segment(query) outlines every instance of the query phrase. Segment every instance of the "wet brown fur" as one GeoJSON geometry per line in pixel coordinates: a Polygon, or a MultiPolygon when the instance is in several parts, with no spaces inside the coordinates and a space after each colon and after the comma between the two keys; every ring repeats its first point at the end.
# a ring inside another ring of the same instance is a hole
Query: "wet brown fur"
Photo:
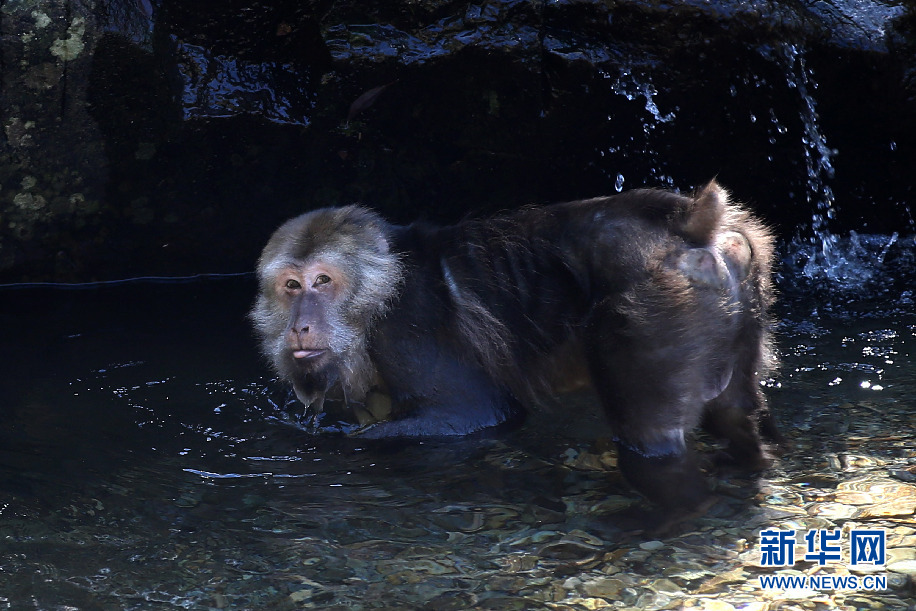
{"type": "Polygon", "coordinates": [[[366,429],[365,436],[384,437],[463,434],[505,421],[522,404],[533,404],[547,387],[572,387],[587,381],[595,386],[619,442],[623,472],[644,494],[670,507],[696,508],[706,503],[705,487],[684,436],[700,424],[728,441],[735,461],[755,469],[765,461],[758,430],[776,436],[758,381],[773,364],[770,342],[772,237],[766,227],[713,181],[690,196],[655,190],[636,190],[614,196],[522,210],[448,227],[389,225],[373,212],[358,206],[311,211],[282,225],[267,244],[257,267],[262,290],[251,314],[267,357],[308,404],[338,384],[351,399],[361,399],[375,380],[381,380],[392,399],[392,419],[366,429]],[[321,261],[343,271],[339,295],[322,312],[331,355],[320,367],[293,361],[283,339],[289,316],[275,298],[276,274],[290,266],[305,266],[321,261]]]}

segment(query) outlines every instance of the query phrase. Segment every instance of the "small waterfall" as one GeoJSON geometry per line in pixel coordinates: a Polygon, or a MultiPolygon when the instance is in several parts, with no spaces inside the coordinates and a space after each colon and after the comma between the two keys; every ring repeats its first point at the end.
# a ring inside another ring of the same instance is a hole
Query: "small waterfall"
{"type": "Polygon", "coordinates": [[[833,157],[838,153],[828,145],[827,138],[821,131],[815,95],[817,85],[813,71],[807,64],[804,51],[791,43],[778,46],[776,60],[784,66],[787,77],[787,85],[798,93],[800,105],[800,117],[803,129],[801,138],[806,172],[806,199],[809,209],[813,210],[811,229],[813,234],[807,241],[797,239],[790,247],[789,256],[809,280],[824,281],[832,288],[844,291],[862,289],[873,277],[882,264],[890,249],[898,240],[897,233],[889,236],[861,235],[851,231],[849,238],[843,238],[830,231],[830,221],[836,217],[835,198],[830,182],[834,176],[833,157]]]}
{"type": "MultiPolygon", "coordinates": [[[[798,186],[799,201],[810,213],[810,225],[799,229],[800,235],[786,246],[785,273],[789,286],[808,292],[842,293],[849,297],[884,294],[894,285],[903,286],[903,276],[916,269],[916,254],[912,253],[913,238],[899,235],[875,235],[852,231],[847,236],[836,233],[834,220],[838,214],[834,189],[836,149],[832,147],[818,112],[818,86],[808,51],[802,46],[790,43],[759,46],[757,51],[769,66],[760,73],[748,72],[731,84],[729,91],[733,100],[728,112],[736,112],[745,102],[752,124],[758,124],[755,138],[763,130],[771,148],[767,149],[765,143],[757,152],[770,162],[788,146],[796,175],[785,178],[798,186]],[[746,102],[740,98],[742,83],[755,98],[746,102]],[[773,66],[779,76],[775,80],[771,76],[773,66]]],[[[605,173],[611,187],[618,192],[645,184],[675,189],[682,186],[667,173],[668,155],[659,153],[682,114],[680,107],[668,107],[653,81],[653,66],[624,63],[598,71],[612,94],[609,113],[625,112],[630,122],[622,121],[614,114],[608,114],[607,121],[619,123],[623,128],[613,135],[613,145],[598,148],[597,154],[619,162],[607,166],[605,173]]]]}

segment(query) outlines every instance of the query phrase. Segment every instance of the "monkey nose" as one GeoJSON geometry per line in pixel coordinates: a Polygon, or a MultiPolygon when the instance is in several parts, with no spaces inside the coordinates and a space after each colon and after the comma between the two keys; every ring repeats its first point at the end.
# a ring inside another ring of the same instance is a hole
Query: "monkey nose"
{"type": "Polygon", "coordinates": [[[299,327],[291,325],[286,334],[286,340],[291,349],[301,349],[307,342],[307,336],[309,332],[309,327],[305,326],[299,327]]]}

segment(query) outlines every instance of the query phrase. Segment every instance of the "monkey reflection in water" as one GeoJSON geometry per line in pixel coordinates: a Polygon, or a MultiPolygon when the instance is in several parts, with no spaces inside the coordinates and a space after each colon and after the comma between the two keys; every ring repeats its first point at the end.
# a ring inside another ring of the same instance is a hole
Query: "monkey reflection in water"
{"type": "Polygon", "coordinates": [[[618,444],[620,469],[632,486],[672,513],[700,512],[713,498],[686,436],[698,426],[726,442],[729,462],[756,471],[769,464],[760,435],[777,442],[778,434],[763,399],[759,381],[771,364],[770,327],[772,238],[766,228],[713,181],[690,197],[660,190],[636,190],[613,196],[524,209],[491,218],[442,227],[421,223],[396,227],[360,205],[314,210],[286,222],[272,235],[257,264],[260,292],[251,314],[265,355],[315,417],[329,391],[339,388],[349,402],[362,402],[386,419],[365,426],[354,434],[367,438],[462,435],[503,423],[554,389],[574,386],[581,371],[597,392],[618,444]]]}

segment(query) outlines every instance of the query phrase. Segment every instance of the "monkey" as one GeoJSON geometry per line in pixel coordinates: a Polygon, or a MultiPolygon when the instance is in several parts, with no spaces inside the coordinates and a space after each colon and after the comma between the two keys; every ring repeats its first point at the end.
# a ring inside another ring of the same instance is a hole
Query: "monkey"
{"type": "Polygon", "coordinates": [[[697,511],[710,503],[709,485],[687,436],[700,427],[727,442],[726,455],[741,467],[759,471],[769,463],[763,439],[778,441],[779,435],[759,384],[772,367],[771,330],[773,237],[766,226],[714,180],[690,195],[642,188],[610,196],[520,209],[447,226],[427,224],[394,225],[360,204],[309,211],[282,224],[268,241],[257,264],[259,291],[250,315],[265,356],[311,414],[319,413],[328,392],[340,391],[348,402],[383,403],[385,418],[354,433],[363,439],[464,435],[506,423],[560,389],[587,383],[596,391],[618,446],[619,468],[628,482],[651,501],[671,511],[697,511]]]}

